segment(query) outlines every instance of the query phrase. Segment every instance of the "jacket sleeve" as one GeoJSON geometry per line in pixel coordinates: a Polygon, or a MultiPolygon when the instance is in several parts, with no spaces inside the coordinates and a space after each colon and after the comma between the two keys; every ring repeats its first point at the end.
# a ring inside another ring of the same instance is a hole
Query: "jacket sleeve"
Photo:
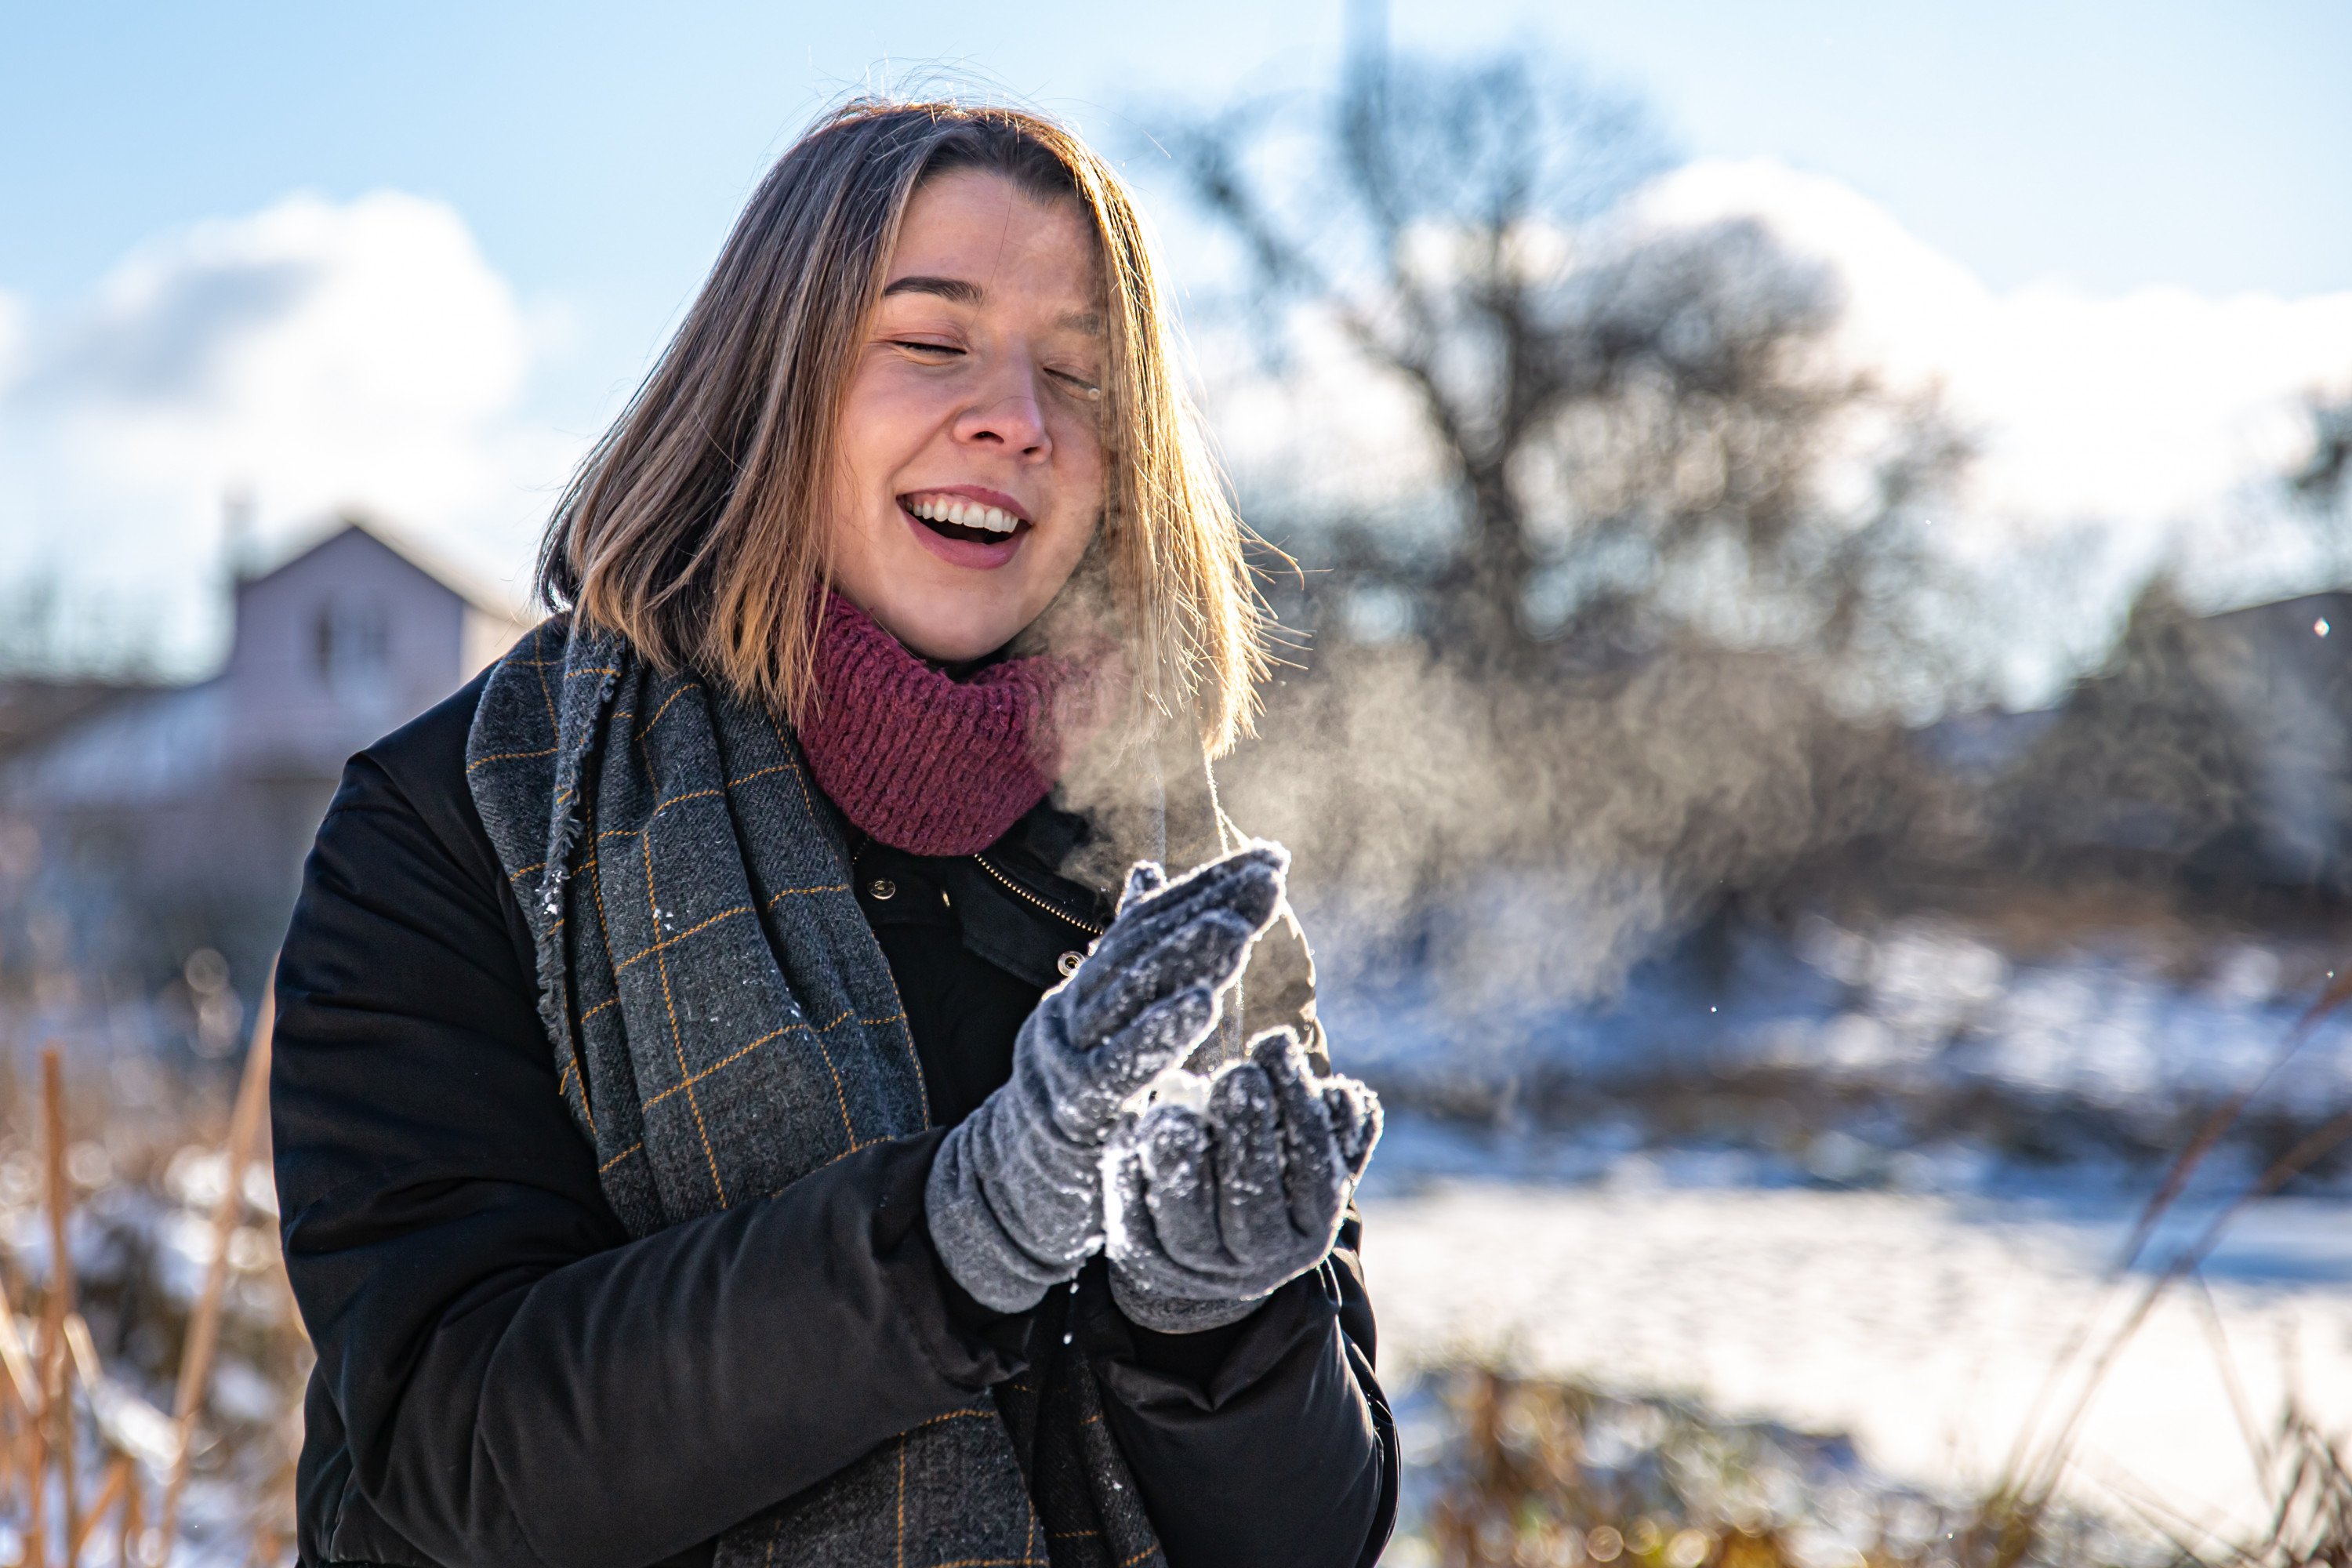
{"type": "Polygon", "coordinates": [[[1320,1268],[1283,1287],[1263,1308],[1237,1324],[1199,1334],[1162,1335],[1132,1324],[1110,1304],[1108,1289],[1088,1292],[1087,1342],[1106,1395],[1105,1418],[1129,1460],[1171,1568],[1279,1563],[1287,1568],[1368,1568],[1378,1561],[1393,1529],[1398,1503],[1399,1456],[1393,1420],[1373,1372],[1374,1324],[1359,1260],[1360,1223],[1351,1211],[1334,1251],[1320,1268]]]}
{"type": "Polygon", "coordinates": [[[919,1203],[936,1134],[864,1149],[771,1198],[629,1240],[601,1194],[591,1148],[571,1124],[535,1009],[527,937],[469,805],[413,780],[418,749],[462,755],[463,721],[436,710],[439,741],[399,734],[352,762],[320,835],[281,957],[271,1103],[289,1276],[317,1352],[301,1484],[302,1561],[636,1568],[686,1552],[919,1422],[960,1407],[1023,1365],[1027,1319],[992,1319],[956,1290],[932,1253],[919,1203]]]}

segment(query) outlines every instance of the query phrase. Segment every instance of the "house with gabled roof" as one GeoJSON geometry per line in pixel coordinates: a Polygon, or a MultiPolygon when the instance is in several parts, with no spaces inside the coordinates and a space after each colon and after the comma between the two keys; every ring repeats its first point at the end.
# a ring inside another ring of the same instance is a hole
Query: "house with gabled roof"
{"type": "Polygon", "coordinates": [[[504,595],[373,520],[347,517],[276,566],[236,581],[231,646],[219,673],[194,684],[77,693],[72,702],[29,691],[0,707],[25,716],[0,742],[0,812],[18,836],[37,833],[42,868],[35,893],[69,912],[84,963],[153,969],[200,945],[222,950],[248,969],[273,950],[298,887],[302,858],[349,755],[453,691],[512,643],[527,625],[504,595]]]}

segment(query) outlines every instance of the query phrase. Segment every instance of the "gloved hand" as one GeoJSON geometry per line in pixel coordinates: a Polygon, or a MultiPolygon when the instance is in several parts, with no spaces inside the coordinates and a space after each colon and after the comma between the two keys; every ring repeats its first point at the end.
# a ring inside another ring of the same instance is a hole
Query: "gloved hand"
{"type": "Polygon", "coordinates": [[[1115,921],[1068,979],[1045,994],[1016,1037],[1011,1078],[943,1140],[927,1185],[927,1220],[949,1273],[976,1300],[1000,1312],[1034,1306],[1050,1285],[1071,1279],[1101,1241],[1101,1151],[1127,1100],[1160,1072],[1184,1059],[1216,1026],[1219,992],[1239,974],[1253,942],[1274,921],[1283,897],[1289,856],[1280,846],[1257,842],[1170,882],[1159,866],[1144,861],[1132,869],[1115,921]]]}
{"type": "Polygon", "coordinates": [[[1336,1238],[1351,1193],[1381,1133],[1381,1111],[1377,1094],[1354,1078],[1314,1075],[1295,1032],[1279,1027],[1253,1040],[1246,1059],[1228,1065],[1207,1083],[1205,1110],[1171,1097],[1123,1120],[1104,1152],[1105,1221],[1114,1301],[1131,1321],[1162,1332],[1197,1331],[1239,1320],[1281,1285],[1321,1263],[1336,1238]]]}

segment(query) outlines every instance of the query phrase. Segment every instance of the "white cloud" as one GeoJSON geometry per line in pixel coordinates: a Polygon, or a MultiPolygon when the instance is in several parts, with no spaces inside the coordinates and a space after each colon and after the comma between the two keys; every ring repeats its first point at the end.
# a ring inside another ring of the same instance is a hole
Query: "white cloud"
{"type": "Polygon", "coordinates": [[[0,388],[5,388],[12,379],[14,363],[19,352],[23,329],[24,307],[22,300],[5,291],[0,291],[0,388]]]}
{"type": "Polygon", "coordinates": [[[118,266],[80,307],[20,328],[12,357],[6,311],[0,318],[0,539],[25,567],[53,563],[71,586],[154,605],[163,650],[184,658],[202,638],[217,570],[223,495],[240,488],[257,497],[266,533],[284,535],[341,506],[366,507],[509,578],[576,446],[520,417],[533,344],[530,321],[456,213],[445,205],[388,191],[340,205],[296,195],[247,217],[210,221],[145,245],[118,266]]]}
{"type": "MultiPolygon", "coordinates": [[[[1792,251],[1828,262],[1846,286],[1842,352],[1905,387],[1940,386],[1951,412],[1984,443],[1967,501],[1980,541],[2089,522],[2139,534],[2207,527],[2244,502],[2243,487],[2292,465],[2309,437],[2302,409],[2308,394],[2352,391],[2352,291],[2293,300],[2260,295],[2212,298],[2165,286],[2105,298],[2051,282],[2000,292],[1902,226],[1886,210],[1837,180],[1758,160],[1692,163],[1660,178],[1635,198],[1629,227],[1636,234],[1755,217],[1792,251]]],[[[1237,471],[1292,494],[1370,505],[1431,476],[1411,400],[1385,378],[1370,375],[1333,329],[1307,313],[1285,375],[1269,382],[1249,359],[1246,328],[1206,336],[1213,407],[1237,471]]]]}
{"type": "MultiPolygon", "coordinates": [[[[1992,632],[2001,681],[2016,701],[2040,701],[2085,660],[2097,658],[2132,592],[2160,563],[2176,569],[2190,595],[2214,609],[2334,584],[2352,566],[2352,543],[2336,546],[2288,501],[2279,477],[2308,454],[2307,397],[2352,393],[2352,291],[2294,299],[2250,294],[2218,299],[2168,286],[2103,297],[2053,282],[1997,292],[1851,186],[1769,160],[1696,163],[1665,174],[1636,195],[1609,244],[1735,219],[1755,219],[1791,251],[1826,262],[1843,283],[1847,308],[1832,350],[1901,390],[1934,389],[1980,448],[1950,516],[1935,519],[1935,536],[1957,562],[2037,574],[2014,599],[2019,624],[1992,632]]],[[[1443,528],[1445,482],[1412,397],[1392,378],[1371,372],[1326,319],[1299,311],[1289,363],[1270,378],[1254,358],[1254,325],[1228,320],[1202,338],[1211,414],[1244,497],[1279,521],[1291,508],[1443,528]]]]}
{"type": "MultiPolygon", "coordinates": [[[[39,310],[0,290],[0,581],[44,567],[145,616],[160,647],[187,661],[214,629],[223,494],[241,487],[257,496],[265,533],[282,537],[341,506],[367,506],[511,582],[582,438],[532,415],[532,374],[573,329],[554,301],[520,301],[447,205],[394,192],[339,204],[305,195],[159,237],[124,259],[77,306],[39,310]]],[[[2165,288],[2104,299],[2051,284],[1996,292],[1850,187],[1771,162],[1696,163],[1666,175],[1640,198],[1640,222],[1664,226],[1756,216],[1795,248],[1828,258],[1848,280],[1850,352],[1903,381],[1935,382],[1988,444],[1955,539],[1982,552],[2046,530],[2097,523],[2127,563],[2168,549],[2211,563],[2210,583],[2291,580],[2294,569],[2247,565],[2278,548],[2262,483],[2296,454],[2299,401],[2311,389],[2352,385],[2352,296],[2212,298],[2165,288]]],[[[1409,395],[1364,370],[1334,331],[1311,322],[1286,377],[1267,379],[1251,363],[1245,329],[1212,329],[1202,342],[1217,433],[1246,489],[1444,526],[1428,503],[1440,480],[1409,395]]]]}
{"type": "Polygon", "coordinates": [[[1643,197],[1643,216],[1658,224],[1695,224],[1739,216],[1759,218],[1790,247],[1831,261],[1849,288],[1848,341],[1855,356],[1912,384],[1941,383],[1953,410],[1987,442],[1969,501],[1979,523],[2026,527],[2094,521],[2131,532],[2201,529],[2241,503],[2246,482],[2280,472],[2307,437],[2299,411],[2307,393],[2352,386],[2352,291],[2293,300],[2260,295],[2213,298],[2167,286],[2104,298],[2053,282],[1999,292],[1901,226],[1885,209],[1835,180],[1762,161],[1696,163],[1664,177],[1643,197]]]}

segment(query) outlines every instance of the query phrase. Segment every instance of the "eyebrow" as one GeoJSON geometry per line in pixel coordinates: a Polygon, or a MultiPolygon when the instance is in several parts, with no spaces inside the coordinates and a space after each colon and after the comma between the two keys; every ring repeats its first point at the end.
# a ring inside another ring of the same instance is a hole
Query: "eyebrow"
{"type": "MultiPolygon", "coordinates": [[[[985,292],[979,285],[964,279],[926,275],[912,275],[891,281],[882,291],[883,299],[904,294],[929,294],[961,305],[976,307],[982,303],[985,292]]],[[[1097,311],[1070,312],[1058,318],[1055,324],[1062,329],[1097,336],[1104,331],[1104,319],[1097,311]]]]}
{"type": "Polygon", "coordinates": [[[960,304],[977,306],[982,301],[983,292],[980,286],[967,280],[932,276],[916,275],[895,279],[883,289],[883,298],[909,293],[922,293],[935,295],[960,304]]]}

